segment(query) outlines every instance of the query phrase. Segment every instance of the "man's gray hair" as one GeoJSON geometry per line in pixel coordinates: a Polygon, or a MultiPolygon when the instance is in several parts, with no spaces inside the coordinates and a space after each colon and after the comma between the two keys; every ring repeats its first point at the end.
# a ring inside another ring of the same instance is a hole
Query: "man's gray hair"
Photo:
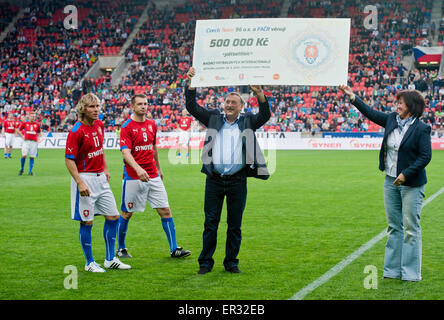
{"type": "Polygon", "coordinates": [[[233,95],[238,96],[243,107],[244,105],[245,107],[245,102],[241,95],[237,92],[232,92],[228,93],[225,97],[225,100],[228,96],[233,95]]]}

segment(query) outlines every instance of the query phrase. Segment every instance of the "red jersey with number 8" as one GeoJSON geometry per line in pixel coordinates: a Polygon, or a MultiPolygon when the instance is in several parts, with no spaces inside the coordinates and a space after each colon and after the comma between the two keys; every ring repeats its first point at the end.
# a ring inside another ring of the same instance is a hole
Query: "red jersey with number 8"
{"type": "Polygon", "coordinates": [[[104,172],[104,151],[103,147],[104,133],[104,124],[99,120],[95,120],[91,127],[80,122],[76,122],[72,129],[69,133],[67,139],[65,153],[66,158],[74,160],[77,166],[78,172],[104,172]]]}
{"type": "MultiPolygon", "coordinates": [[[[147,119],[143,122],[134,121],[130,117],[122,126],[120,137],[120,150],[127,148],[131,149],[131,154],[136,162],[147,172],[150,178],[155,178],[159,176],[154,158],[154,146],[156,142],[156,138],[157,128],[154,120],[147,119]]],[[[125,161],[124,178],[139,179],[134,169],[132,169],[125,161]]]]}

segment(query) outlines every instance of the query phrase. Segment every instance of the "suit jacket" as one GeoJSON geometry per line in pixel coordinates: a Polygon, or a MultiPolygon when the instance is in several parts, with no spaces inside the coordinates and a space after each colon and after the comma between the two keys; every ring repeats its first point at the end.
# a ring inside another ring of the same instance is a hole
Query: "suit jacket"
{"type": "MultiPolygon", "coordinates": [[[[424,185],[427,181],[425,169],[426,165],[430,162],[432,156],[431,141],[431,127],[427,125],[418,119],[416,119],[406,132],[399,147],[397,165],[397,175],[403,173],[406,179],[405,185],[414,187],[424,185]]],[[[363,102],[357,95],[353,103],[358,109],[365,116],[370,120],[385,128],[384,136],[379,155],[379,168],[381,171],[385,170],[385,163],[387,148],[387,139],[390,133],[399,126],[396,119],[397,112],[388,113],[384,113],[371,108],[363,102]]]]}
{"type": "MultiPolygon", "coordinates": [[[[255,136],[254,132],[268,121],[271,115],[270,109],[267,98],[264,103],[259,103],[259,113],[255,114],[249,112],[240,115],[238,125],[241,132],[241,136],[243,147],[243,159],[246,165],[245,171],[246,177],[253,177],[265,180],[269,178],[269,173],[264,156],[255,136]]],[[[186,100],[186,108],[190,114],[207,127],[206,137],[202,151],[202,159],[203,165],[201,171],[209,176],[212,176],[214,167],[212,159],[212,148],[217,134],[224,124],[224,115],[218,110],[208,110],[199,106],[196,102],[196,90],[188,90],[188,87],[185,92],[186,100]]]]}

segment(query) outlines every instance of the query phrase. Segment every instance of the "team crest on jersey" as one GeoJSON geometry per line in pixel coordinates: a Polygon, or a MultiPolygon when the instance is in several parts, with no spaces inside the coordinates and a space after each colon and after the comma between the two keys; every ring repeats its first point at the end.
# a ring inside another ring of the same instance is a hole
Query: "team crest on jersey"
{"type": "Polygon", "coordinates": [[[98,131],[99,135],[102,135],[102,131],[100,127],[99,126],[98,131]]]}
{"type": "Polygon", "coordinates": [[[148,131],[153,132],[153,130],[151,125],[148,125],[148,131]]]}
{"type": "Polygon", "coordinates": [[[83,213],[84,216],[87,217],[89,216],[89,210],[84,210],[83,213]]]}
{"type": "Polygon", "coordinates": [[[134,205],[133,202],[129,202],[128,204],[128,208],[131,209],[132,209],[134,205]]]}

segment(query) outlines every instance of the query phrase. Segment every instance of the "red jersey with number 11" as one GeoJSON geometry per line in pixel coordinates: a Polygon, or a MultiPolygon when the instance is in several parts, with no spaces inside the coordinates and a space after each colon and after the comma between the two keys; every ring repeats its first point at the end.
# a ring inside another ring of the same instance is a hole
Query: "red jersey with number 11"
{"type": "Polygon", "coordinates": [[[95,120],[91,127],[80,122],[76,122],[72,129],[69,133],[67,139],[65,153],[66,158],[74,160],[77,166],[78,172],[103,172],[104,168],[104,151],[103,147],[104,133],[104,124],[99,120],[95,120]]]}

